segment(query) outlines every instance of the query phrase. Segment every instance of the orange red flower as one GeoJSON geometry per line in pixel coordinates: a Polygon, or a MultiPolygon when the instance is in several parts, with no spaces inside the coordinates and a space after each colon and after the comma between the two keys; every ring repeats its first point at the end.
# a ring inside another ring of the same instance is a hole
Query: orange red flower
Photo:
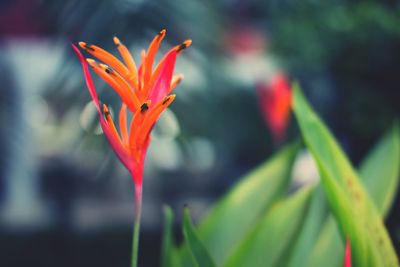
{"type": "Polygon", "coordinates": [[[346,243],[345,252],[344,267],[350,267],[352,266],[351,257],[351,249],[350,242],[347,238],[346,243]]]}
{"type": "Polygon", "coordinates": [[[257,87],[261,107],[264,118],[271,132],[273,137],[276,142],[281,142],[285,137],[286,131],[290,117],[291,101],[291,87],[287,78],[283,73],[278,73],[273,76],[272,80],[268,83],[260,83],[257,87]]]}
{"type": "Polygon", "coordinates": [[[98,60],[86,59],[75,45],[72,45],[81,62],[87,86],[98,113],[102,129],[117,156],[132,175],[137,192],[137,198],[141,198],[142,179],[145,157],[150,141],[151,130],[163,111],[171,104],[176,96],[169,94],[183,78],[181,74],[173,75],[176,58],[184,49],[191,45],[191,40],[187,40],[168,51],[156,66],[153,62],[160,45],[166,34],[166,30],[162,30],[154,37],[147,50],[141,50],[141,64],[137,66],[132,56],[125,45],[115,36],[114,42],[122,58],[123,62],[113,55],[98,46],[88,44],[80,41],[79,46],[98,60]],[[109,85],[119,96],[122,101],[118,116],[118,127],[116,126],[108,107],[105,103],[101,106],[88,66],[109,85]],[[132,118],[128,126],[128,112],[132,113],[132,118]]]}

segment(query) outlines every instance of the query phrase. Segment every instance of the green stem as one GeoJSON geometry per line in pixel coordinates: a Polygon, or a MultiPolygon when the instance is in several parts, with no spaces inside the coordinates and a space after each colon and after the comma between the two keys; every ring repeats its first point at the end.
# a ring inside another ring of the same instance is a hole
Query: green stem
{"type": "Polygon", "coordinates": [[[138,265],[138,259],[139,243],[140,227],[141,219],[142,199],[142,186],[135,186],[135,213],[134,224],[132,242],[132,252],[131,267],[137,267],[138,265]]]}

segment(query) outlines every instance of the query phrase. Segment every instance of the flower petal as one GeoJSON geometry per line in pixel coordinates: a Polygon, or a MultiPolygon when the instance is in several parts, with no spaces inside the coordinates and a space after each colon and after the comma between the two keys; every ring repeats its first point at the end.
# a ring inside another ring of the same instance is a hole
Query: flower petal
{"type": "Polygon", "coordinates": [[[127,107],[125,103],[122,103],[119,114],[119,126],[123,143],[126,147],[128,145],[129,141],[129,135],[127,125],[127,107]]]}
{"type": "Polygon", "coordinates": [[[93,71],[107,83],[120,97],[123,102],[126,103],[129,108],[133,113],[136,109],[140,107],[140,103],[133,90],[126,80],[125,81],[121,75],[117,72],[110,68],[106,65],[101,63],[97,63],[94,59],[87,59],[88,64],[92,67],[93,71]]]}
{"type": "Polygon", "coordinates": [[[155,105],[150,110],[146,115],[144,119],[141,127],[139,130],[138,135],[137,133],[138,138],[136,141],[139,147],[144,145],[150,134],[153,127],[163,111],[172,103],[175,98],[176,95],[169,95],[155,105]]]}
{"type": "Polygon", "coordinates": [[[153,86],[158,78],[164,66],[165,61],[172,52],[176,52],[176,56],[180,55],[184,50],[192,44],[192,39],[187,39],[189,40],[186,40],[182,43],[181,44],[174,47],[165,54],[164,56],[159,62],[152,73],[150,81],[148,82],[143,90],[145,95],[147,96],[150,89],[151,88],[153,88],[153,86]]]}
{"type": "Polygon", "coordinates": [[[86,44],[85,42],[79,42],[79,46],[83,49],[114,69],[121,75],[124,79],[129,80],[130,76],[130,72],[126,66],[117,58],[116,57],[105,50],[97,46],[93,45],[86,44]]]}
{"type": "Polygon", "coordinates": [[[351,248],[349,239],[346,240],[345,256],[344,263],[344,267],[350,267],[352,266],[351,259],[351,248]]]}
{"type": "Polygon", "coordinates": [[[131,54],[125,45],[116,37],[114,37],[113,40],[119,52],[127,66],[130,72],[129,80],[138,91],[138,85],[137,68],[136,64],[131,54]]]}
{"type": "Polygon", "coordinates": [[[99,101],[95,87],[91,76],[89,70],[88,65],[85,59],[82,54],[76,46],[72,44],[72,46],[80,61],[83,69],[84,73],[85,80],[90,94],[93,100],[99,115],[100,124],[106,137],[117,156],[128,170],[132,172],[134,167],[134,163],[127,150],[125,150],[120,141],[116,139],[110,126],[105,119],[101,111],[99,101]]]}
{"type": "Polygon", "coordinates": [[[117,156],[126,168],[131,172],[133,171],[134,167],[135,167],[134,162],[129,153],[115,137],[112,132],[112,131],[109,126],[105,120],[102,116],[98,116],[100,117],[100,123],[104,133],[112,148],[117,156]]]}
{"type": "Polygon", "coordinates": [[[289,122],[290,116],[291,96],[290,85],[287,79],[284,74],[279,73],[275,75],[270,83],[262,83],[257,86],[261,108],[266,122],[271,131],[274,138],[278,142],[284,139],[287,126],[289,122]]]}
{"type": "Polygon", "coordinates": [[[175,64],[177,54],[175,50],[172,50],[166,57],[161,70],[152,87],[149,93],[149,95],[148,99],[150,99],[151,100],[153,104],[157,103],[162,99],[167,96],[170,86],[175,64]]]}
{"type": "Polygon", "coordinates": [[[149,82],[150,77],[151,77],[154,59],[157,51],[158,51],[160,45],[165,36],[167,30],[163,29],[156,35],[151,43],[148,48],[145,60],[146,61],[142,63],[145,65],[144,71],[145,69],[144,78],[145,83],[149,82]]]}
{"type": "Polygon", "coordinates": [[[99,102],[97,94],[92,78],[91,78],[88,65],[85,59],[79,49],[73,44],[71,44],[74,51],[78,57],[81,63],[84,73],[85,80],[90,94],[93,100],[97,110],[100,115],[101,115],[101,111],[99,102]]]}
{"type": "Polygon", "coordinates": [[[184,78],[185,77],[181,74],[177,74],[179,75],[174,75],[172,78],[170,87],[168,93],[168,94],[173,90],[174,90],[177,85],[179,85],[179,84],[184,78]]]}

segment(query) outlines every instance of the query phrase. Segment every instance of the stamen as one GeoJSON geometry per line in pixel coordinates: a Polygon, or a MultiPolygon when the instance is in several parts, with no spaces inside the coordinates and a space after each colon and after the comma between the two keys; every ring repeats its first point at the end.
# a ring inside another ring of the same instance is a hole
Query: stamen
{"type": "Polygon", "coordinates": [[[162,103],[162,105],[164,105],[168,103],[171,98],[172,97],[169,96],[165,97],[162,103]]]}
{"type": "Polygon", "coordinates": [[[131,54],[125,45],[116,37],[114,37],[113,40],[120,54],[128,68],[130,73],[129,74],[128,81],[132,83],[134,87],[138,90],[138,80],[137,67],[135,62],[131,54]]]}
{"type": "Polygon", "coordinates": [[[127,104],[131,103],[133,104],[135,108],[131,110],[134,112],[140,107],[140,103],[138,98],[136,94],[137,94],[136,90],[130,86],[128,82],[117,72],[116,72],[111,68],[108,66],[104,64],[99,64],[99,65],[106,73],[111,75],[115,80],[116,83],[119,84],[123,91],[123,95],[124,95],[123,99],[127,104]]]}
{"type": "Polygon", "coordinates": [[[142,65],[145,65],[144,72],[144,83],[146,84],[150,80],[152,72],[153,64],[155,57],[160,45],[166,34],[166,30],[165,29],[161,31],[160,31],[158,35],[156,35],[149,46],[145,60],[142,65]]]}
{"type": "Polygon", "coordinates": [[[146,102],[144,103],[143,103],[140,109],[141,109],[141,113],[143,113],[144,114],[149,108],[148,104],[146,102]]]}
{"type": "Polygon", "coordinates": [[[120,40],[116,37],[114,35],[113,39],[114,43],[117,47],[121,45],[121,44],[120,40]]]}
{"type": "Polygon", "coordinates": [[[142,104],[141,111],[134,114],[134,117],[131,122],[130,127],[129,144],[132,149],[138,146],[136,141],[138,137],[138,134],[145,116],[147,116],[148,112],[148,107],[149,107],[151,103],[150,99],[142,104]]]}
{"type": "Polygon", "coordinates": [[[87,58],[86,60],[91,67],[93,67],[97,64],[96,61],[90,58],[87,58]]]}
{"type": "MultiPolygon", "coordinates": [[[[141,62],[142,62],[138,72],[139,86],[139,92],[142,92],[145,86],[144,81],[144,76],[146,65],[145,63],[146,59],[146,51],[143,49],[142,49],[140,54],[141,56],[141,62]]],[[[143,99],[143,95],[141,93],[140,95],[140,99],[143,99]]]]}
{"type": "Polygon", "coordinates": [[[138,99],[135,94],[127,83],[118,73],[114,71],[104,64],[94,64],[92,67],[96,73],[114,89],[121,98],[128,106],[132,111],[136,111],[140,107],[140,103],[138,99]]]}
{"type": "Polygon", "coordinates": [[[175,87],[176,89],[177,84],[178,86],[179,84],[184,78],[185,77],[181,74],[177,74],[179,75],[174,75],[172,79],[168,93],[170,93],[175,87]]]}
{"type": "Polygon", "coordinates": [[[92,45],[88,44],[84,42],[79,42],[80,47],[86,50],[93,51],[91,52],[95,51],[95,50],[92,45]]]}
{"type": "Polygon", "coordinates": [[[187,45],[183,43],[178,47],[177,52],[178,53],[188,47],[187,46],[187,45]]]}
{"type": "Polygon", "coordinates": [[[120,142],[121,142],[121,140],[117,130],[113,121],[112,117],[106,104],[103,104],[103,113],[107,122],[107,123],[110,128],[112,133],[116,139],[120,142]]]}
{"type": "MultiPolygon", "coordinates": [[[[105,69],[105,72],[109,74],[113,74],[113,69],[112,68],[107,66],[105,69]]],[[[99,64],[102,65],[104,64],[99,64]]]]}
{"type": "Polygon", "coordinates": [[[103,103],[103,113],[106,119],[107,119],[108,116],[110,116],[110,113],[108,108],[105,103],[104,105],[103,103]]]}
{"type": "Polygon", "coordinates": [[[191,39],[187,39],[189,40],[186,40],[180,45],[178,47],[176,51],[178,52],[176,53],[179,53],[188,47],[192,44],[192,40],[191,39]]]}
{"type": "Polygon", "coordinates": [[[166,33],[166,29],[162,29],[158,34],[159,38],[160,37],[164,35],[164,37],[166,33]]]}
{"type": "Polygon", "coordinates": [[[149,132],[158,119],[160,115],[172,102],[175,99],[176,95],[169,95],[159,102],[148,112],[146,117],[141,127],[137,136],[138,136],[137,145],[140,147],[146,139],[147,135],[148,136],[149,132]]]}
{"type": "Polygon", "coordinates": [[[126,104],[122,103],[119,114],[119,126],[121,134],[123,144],[126,146],[128,145],[129,140],[129,136],[127,128],[127,108],[126,104]]]}
{"type": "Polygon", "coordinates": [[[80,42],[79,45],[88,52],[114,69],[125,79],[129,81],[130,72],[127,67],[123,64],[114,56],[100,47],[93,45],[88,45],[84,42],[80,42]]]}
{"type": "Polygon", "coordinates": [[[144,60],[145,62],[146,54],[146,50],[144,49],[142,49],[140,55],[141,55],[142,65],[143,65],[144,60]]]}

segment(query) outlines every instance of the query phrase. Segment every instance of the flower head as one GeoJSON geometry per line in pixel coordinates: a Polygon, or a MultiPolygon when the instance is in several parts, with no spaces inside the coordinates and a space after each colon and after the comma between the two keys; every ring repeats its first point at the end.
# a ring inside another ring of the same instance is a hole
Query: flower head
{"type": "Polygon", "coordinates": [[[191,44],[191,40],[186,40],[181,44],[172,48],[155,67],[153,66],[156,53],[167,31],[163,30],[156,35],[146,51],[142,49],[141,56],[142,62],[138,67],[132,56],[125,45],[115,36],[114,42],[124,62],[98,46],[88,44],[80,41],[79,46],[99,60],[99,62],[92,59],[85,59],[77,47],[72,45],[82,64],[86,83],[99,115],[100,123],[104,133],[116,154],[124,165],[131,173],[137,188],[141,188],[145,157],[150,141],[151,130],[161,114],[174,100],[175,96],[169,94],[183,78],[182,74],[173,76],[176,58],[183,50],[191,44]],[[118,94],[122,101],[118,116],[118,129],[106,104],[101,105],[92,79],[90,74],[88,65],[118,94]],[[129,111],[133,115],[129,125],[127,121],[129,111]]]}
{"type": "Polygon", "coordinates": [[[274,139],[278,142],[282,141],[284,139],[286,130],[290,117],[291,95],[290,85],[286,76],[282,73],[278,73],[273,76],[272,80],[268,83],[262,83],[257,86],[261,108],[265,119],[265,120],[271,131],[274,139]]]}

